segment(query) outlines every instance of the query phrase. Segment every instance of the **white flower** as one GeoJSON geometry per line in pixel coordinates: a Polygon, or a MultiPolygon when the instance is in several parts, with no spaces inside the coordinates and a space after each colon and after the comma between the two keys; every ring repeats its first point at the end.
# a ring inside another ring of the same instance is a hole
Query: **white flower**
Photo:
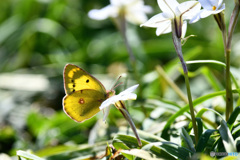
{"type": "Polygon", "coordinates": [[[194,23],[198,21],[200,18],[204,18],[208,17],[208,16],[213,14],[217,14],[221,12],[225,9],[225,3],[223,3],[223,0],[210,0],[212,1],[206,0],[199,0],[199,1],[201,4],[203,8],[203,9],[199,11],[199,13],[190,20],[190,23],[194,23]]]}
{"type": "Polygon", "coordinates": [[[131,93],[140,85],[136,84],[138,85],[135,85],[123,91],[117,95],[114,95],[109,98],[103,102],[102,103],[100,107],[98,108],[101,110],[105,108],[107,109],[103,111],[105,111],[103,120],[105,121],[107,116],[108,116],[110,108],[110,105],[122,100],[124,101],[125,100],[134,100],[138,97],[137,96],[135,93],[131,93]]]}
{"type": "MultiPolygon", "coordinates": [[[[163,12],[158,14],[154,16],[146,22],[140,25],[143,26],[157,28],[156,33],[157,37],[158,36],[162,34],[170,33],[172,30],[172,22],[174,19],[177,20],[183,21],[182,30],[182,37],[184,37],[186,32],[187,26],[186,20],[188,20],[192,19],[194,15],[198,13],[201,7],[201,5],[196,1],[190,1],[184,2],[180,4],[175,0],[158,0],[158,4],[160,8],[163,12]]],[[[181,22],[178,24],[182,24],[181,22]]]]}
{"type": "Polygon", "coordinates": [[[127,20],[128,21],[135,24],[140,24],[146,21],[147,19],[146,13],[150,13],[152,10],[153,9],[149,6],[144,5],[144,1],[142,0],[110,0],[110,5],[98,10],[99,9],[94,9],[89,12],[88,15],[90,18],[98,20],[103,20],[108,18],[109,17],[116,18],[121,15],[124,15],[127,20]]]}

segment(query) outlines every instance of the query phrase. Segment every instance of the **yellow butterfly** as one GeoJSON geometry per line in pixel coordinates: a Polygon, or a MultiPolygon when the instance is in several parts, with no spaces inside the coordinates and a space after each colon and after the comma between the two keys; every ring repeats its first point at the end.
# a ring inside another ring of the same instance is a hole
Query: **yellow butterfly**
{"type": "Polygon", "coordinates": [[[82,122],[90,118],[100,111],[99,107],[103,101],[104,101],[108,98],[110,94],[114,94],[114,91],[111,91],[107,92],[105,88],[100,81],[99,81],[94,77],[92,75],[85,71],[81,68],[75,65],[71,64],[67,64],[64,69],[64,87],[66,95],[63,99],[63,109],[67,115],[75,121],[78,122],[82,122]]]}

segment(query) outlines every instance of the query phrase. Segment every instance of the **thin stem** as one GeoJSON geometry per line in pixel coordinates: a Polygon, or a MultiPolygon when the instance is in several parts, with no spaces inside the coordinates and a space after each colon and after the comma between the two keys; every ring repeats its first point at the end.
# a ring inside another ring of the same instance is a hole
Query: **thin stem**
{"type": "Polygon", "coordinates": [[[230,49],[231,47],[232,37],[235,27],[237,23],[237,20],[239,15],[240,5],[240,0],[239,1],[239,3],[237,0],[235,3],[235,7],[231,16],[229,27],[228,34],[227,45],[227,49],[230,49]]]}
{"type": "Polygon", "coordinates": [[[182,50],[181,39],[181,35],[177,35],[177,27],[181,27],[183,26],[178,26],[177,23],[174,22],[177,20],[173,20],[175,21],[172,21],[172,34],[174,46],[183,68],[185,81],[187,92],[188,100],[190,111],[191,116],[192,120],[193,130],[194,130],[196,145],[198,142],[198,131],[196,122],[196,118],[195,117],[193,105],[191,93],[189,80],[188,75],[188,71],[187,66],[183,57],[182,50]]]}
{"type": "Polygon", "coordinates": [[[115,103],[116,108],[121,112],[124,117],[128,122],[134,134],[135,135],[138,142],[138,144],[141,148],[142,144],[142,143],[138,134],[134,123],[131,118],[131,117],[124,104],[122,101],[119,101],[115,103]]]}
{"type": "Polygon", "coordinates": [[[231,16],[229,27],[227,40],[226,45],[225,53],[226,55],[226,84],[227,86],[226,91],[229,93],[225,96],[227,97],[227,102],[229,102],[229,112],[228,117],[226,116],[227,117],[226,119],[227,121],[233,111],[233,99],[232,90],[230,74],[230,59],[231,47],[232,37],[235,27],[237,23],[238,16],[239,14],[240,6],[238,1],[236,1],[235,6],[235,7],[231,16]]]}
{"type": "Polygon", "coordinates": [[[233,103],[232,86],[231,81],[230,64],[230,60],[232,36],[236,25],[239,13],[240,8],[239,1],[235,1],[235,7],[231,16],[228,32],[228,37],[227,35],[226,28],[224,20],[224,16],[223,13],[220,13],[216,15],[214,15],[215,19],[217,22],[219,27],[222,32],[223,41],[224,45],[225,60],[226,66],[226,73],[225,77],[226,81],[226,120],[228,120],[228,119],[231,114],[233,110],[233,103]]]}
{"type": "Polygon", "coordinates": [[[219,13],[215,15],[214,16],[214,17],[222,33],[223,42],[224,46],[224,51],[226,67],[225,77],[226,83],[226,111],[225,116],[227,121],[233,109],[233,99],[231,85],[230,68],[230,52],[228,52],[227,45],[227,37],[226,26],[224,21],[224,17],[223,13],[219,13]]]}
{"type": "Polygon", "coordinates": [[[230,70],[230,51],[226,50],[225,52],[226,54],[226,58],[225,56],[226,62],[226,102],[227,100],[226,107],[226,120],[228,120],[233,110],[233,102],[232,87],[231,83],[230,70]]]}

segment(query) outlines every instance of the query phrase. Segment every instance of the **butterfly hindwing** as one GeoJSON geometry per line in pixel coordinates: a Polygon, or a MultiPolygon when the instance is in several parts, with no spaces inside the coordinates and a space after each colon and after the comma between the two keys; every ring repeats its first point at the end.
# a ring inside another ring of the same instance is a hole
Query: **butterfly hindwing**
{"type": "Polygon", "coordinates": [[[106,93],[106,89],[105,88],[101,83],[101,82],[79,67],[75,65],[71,64],[67,64],[64,69],[64,83],[65,93],[68,94],[72,93],[73,92],[85,89],[91,89],[96,90],[103,93],[104,94],[106,93]]]}
{"type": "Polygon", "coordinates": [[[78,122],[82,122],[90,118],[100,111],[99,108],[99,107],[101,104],[106,98],[106,94],[103,94],[103,93],[96,90],[88,89],[84,89],[74,92],[70,93],[72,94],[66,95],[63,99],[63,108],[66,114],[74,120],[78,122]]]}

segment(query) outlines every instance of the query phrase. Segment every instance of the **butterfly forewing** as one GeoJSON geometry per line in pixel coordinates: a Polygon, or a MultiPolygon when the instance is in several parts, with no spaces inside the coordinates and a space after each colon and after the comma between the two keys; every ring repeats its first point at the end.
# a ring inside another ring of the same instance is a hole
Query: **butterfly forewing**
{"type": "Polygon", "coordinates": [[[65,92],[66,94],[70,94],[70,93],[85,89],[89,89],[96,90],[105,94],[106,94],[106,90],[104,86],[102,85],[100,81],[99,81],[88,73],[79,67],[75,65],[71,64],[67,64],[64,69],[64,84],[65,92]]]}
{"type": "Polygon", "coordinates": [[[100,111],[99,108],[99,107],[104,100],[106,99],[106,95],[98,91],[90,89],[86,89],[78,91],[77,91],[65,96],[63,100],[63,108],[66,114],[74,120],[78,122],[82,122],[90,118],[100,111]]]}

